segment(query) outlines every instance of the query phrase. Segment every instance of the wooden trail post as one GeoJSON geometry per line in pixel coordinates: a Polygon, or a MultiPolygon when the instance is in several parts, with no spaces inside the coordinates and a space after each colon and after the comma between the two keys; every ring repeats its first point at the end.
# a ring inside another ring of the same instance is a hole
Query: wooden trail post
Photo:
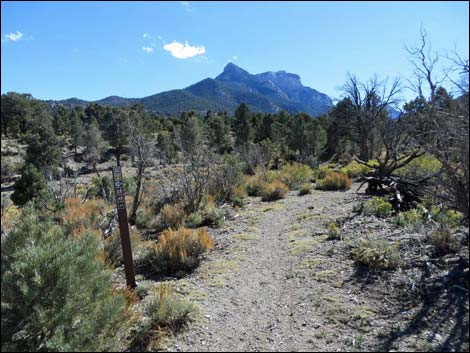
{"type": "Polygon", "coordinates": [[[135,276],[134,269],[131,245],[128,221],[125,198],[123,188],[123,184],[121,168],[120,166],[115,166],[112,170],[117,210],[122,248],[126,278],[127,286],[132,289],[136,288],[135,276]]]}

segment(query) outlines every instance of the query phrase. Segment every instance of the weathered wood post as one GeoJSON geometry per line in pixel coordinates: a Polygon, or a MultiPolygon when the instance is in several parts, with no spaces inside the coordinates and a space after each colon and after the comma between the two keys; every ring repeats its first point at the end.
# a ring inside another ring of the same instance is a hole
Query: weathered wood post
{"type": "Polygon", "coordinates": [[[122,172],[120,166],[116,166],[112,168],[116,203],[121,240],[127,286],[134,290],[136,286],[134,268],[130,237],[125,198],[123,188],[122,172]]]}

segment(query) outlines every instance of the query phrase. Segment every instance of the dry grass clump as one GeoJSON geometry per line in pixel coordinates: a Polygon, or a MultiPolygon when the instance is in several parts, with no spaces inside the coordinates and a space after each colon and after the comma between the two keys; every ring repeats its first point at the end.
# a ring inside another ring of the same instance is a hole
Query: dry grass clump
{"type": "Polygon", "coordinates": [[[84,203],[78,198],[67,198],[64,203],[63,215],[61,221],[64,227],[65,234],[76,236],[83,234],[86,231],[91,229],[95,230],[99,229],[100,218],[103,217],[107,209],[107,207],[104,201],[99,199],[95,199],[89,200],[84,203]]]}
{"type": "Polygon", "coordinates": [[[160,235],[158,244],[153,244],[148,248],[143,260],[144,263],[152,272],[160,274],[168,274],[175,273],[180,271],[189,272],[198,266],[200,261],[200,256],[209,249],[213,248],[214,244],[213,240],[205,229],[194,230],[185,228],[181,228],[177,230],[167,229],[160,235]]]}
{"type": "Polygon", "coordinates": [[[339,230],[336,222],[329,222],[328,227],[328,233],[327,240],[340,240],[342,239],[342,235],[340,229],[339,230]]]}
{"type": "Polygon", "coordinates": [[[340,173],[335,172],[331,172],[322,180],[317,181],[316,188],[322,190],[332,190],[330,191],[339,190],[346,190],[350,189],[351,185],[351,179],[347,175],[340,173]]]}
{"type": "Polygon", "coordinates": [[[254,175],[252,176],[247,176],[245,179],[245,187],[246,191],[249,196],[261,196],[262,191],[265,187],[266,183],[259,175],[254,175]]]}
{"type": "Polygon", "coordinates": [[[158,328],[167,327],[173,330],[177,329],[184,325],[188,320],[191,313],[195,312],[195,305],[175,299],[175,296],[170,285],[166,284],[162,284],[155,287],[155,288],[146,301],[144,305],[144,312],[150,319],[154,328],[158,328]]]}
{"type": "Polygon", "coordinates": [[[312,187],[313,186],[309,183],[305,184],[304,184],[300,187],[298,195],[301,196],[303,196],[311,193],[312,187]]]}
{"type": "Polygon", "coordinates": [[[352,255],[354,260],[357,265],[364,266],[372,270],[384,270],[397,268],[400,262],[400,259],[397,245],[391,244],[388,241],[380,239],[376,240],[368,240],[360,239],[360,243],[358,247],[352,250],[352,255]]]}
{"type": "Polygon", "coordinates": [[[440,227],[435,230],[430,234],[429,239],[436,251],[438,255],[452,253],[457,251],[459,247],[459,242],[457,238],[451,232],[447,227],[440,227]]]}
{"type": "Polygon", "coordinates": [[[173,332],[177,332],[186,325],[186,323],[192,319],[197,310],[194,304],[176,298],[170,285],[166,284],[160,284],[152,289],[145,298],[143,302],[143,310],[144,318],[141,322],[133,337],[133,347],[139,351],[157,351],[161,350],[160,341],[166,334],[173,332]]]}
{"type": "Polygon", "coordinates": [[[167,228],[177,228],[183,225],[186,216],[183,207],[179,204],[166,204],[160,212],[160,220],[162,224],[167,228]]]}
{"type": "Polygon", "coordinates": [[[262,201],[273,201],[281,199],[285,197],[289,190],[287,186],[283,183],[279,181],[273,181],[272,183],[266,184],[262,191],[261,195],[262,197],[262,201]]]}

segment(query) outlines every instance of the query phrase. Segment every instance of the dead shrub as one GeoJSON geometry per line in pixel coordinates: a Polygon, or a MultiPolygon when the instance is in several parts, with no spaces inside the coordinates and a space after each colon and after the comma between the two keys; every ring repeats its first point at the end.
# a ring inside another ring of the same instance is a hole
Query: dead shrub
{"type": "Polygon", "coordinates": [[[279,181],[274,181],[270,183],[265,185],[261,193],[262,199],[262,201],[273,201],[281,199],[285,197],[289,190],[287,186],[283,183],[279,181]]]}
{"type": "Polygon", "coordinates": [[[316,188],[322,190],[328,190],[332,191],[339,190],[346,190],[350,189],[351,185],[351,179],[347,175],[340,173],[335,172],[331,172],[321,181],[317,182],[316,188]]]}
{"type": "Polygon", "coordinates": [[[199,265],[200,257],[203,253],[215,246],[213,240],[204,228],[196,230],[181,228],[177,230],[168,229],[160,235],[158,244],[153,244],[148,248],[143,260],[145,266],[149,267],[152,272],[160,274],[167,274],[176,273],[180,271],[187,272],[191,271],[199,265]]]}
{"type": "Polygon", "coordinates": [[[446,227],[440,227],[432,232],[430,235],[430,241],[436,251],[437,255],[444,255],[449,253],[453,253],[457,251],[459,247],[459,242],[455,235],[452,234],[450,230],[446,227]]]}

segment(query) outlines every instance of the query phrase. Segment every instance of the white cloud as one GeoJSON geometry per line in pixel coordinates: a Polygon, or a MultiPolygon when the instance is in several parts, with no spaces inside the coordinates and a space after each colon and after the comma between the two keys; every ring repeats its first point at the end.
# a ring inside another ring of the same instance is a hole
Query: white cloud
{"type": "Polygon", "coordinates": [[[185,44],[177,42],[178,41],[173,41],[172,43],[164,45],[163,49],[170,52],[173,56],[179,59],[184,59],[192,57],[199,55],[204,54],[206,51],[204,46],[190,46],[186,40],[185,44]]]}
{"type": "Polygon", "coordinates": [[[150,38],[150,35],[147,33],[145,33],[141,36],[144,38],[150,38]]]}
{"type": "Polygon", "coordinates": [[[15,42],[21,40],[23,37],[24,36],[22,32],[16,31],[16,33],[11,33],[7,34],[2,37],[2,42],[5,41],[11,41],[15,42]]]}
{"type": "Polygon", "coordinates": [[[237,60],[237,56],[233,56],[233,60],[237,60]]]}
{"type": "Polygon", "coordinates": [[[152,53],[154,49],[152,48],[154,47],[142,47],[142,50],[148,54],[152,53]]]}
{"type": "Polygon", "coordinates": [[[186,1],[180,1],[180,3],[183,8],[186,12],[192,12],[193,10],[192,6],[191,6],[190,2],[186,1]]]}

